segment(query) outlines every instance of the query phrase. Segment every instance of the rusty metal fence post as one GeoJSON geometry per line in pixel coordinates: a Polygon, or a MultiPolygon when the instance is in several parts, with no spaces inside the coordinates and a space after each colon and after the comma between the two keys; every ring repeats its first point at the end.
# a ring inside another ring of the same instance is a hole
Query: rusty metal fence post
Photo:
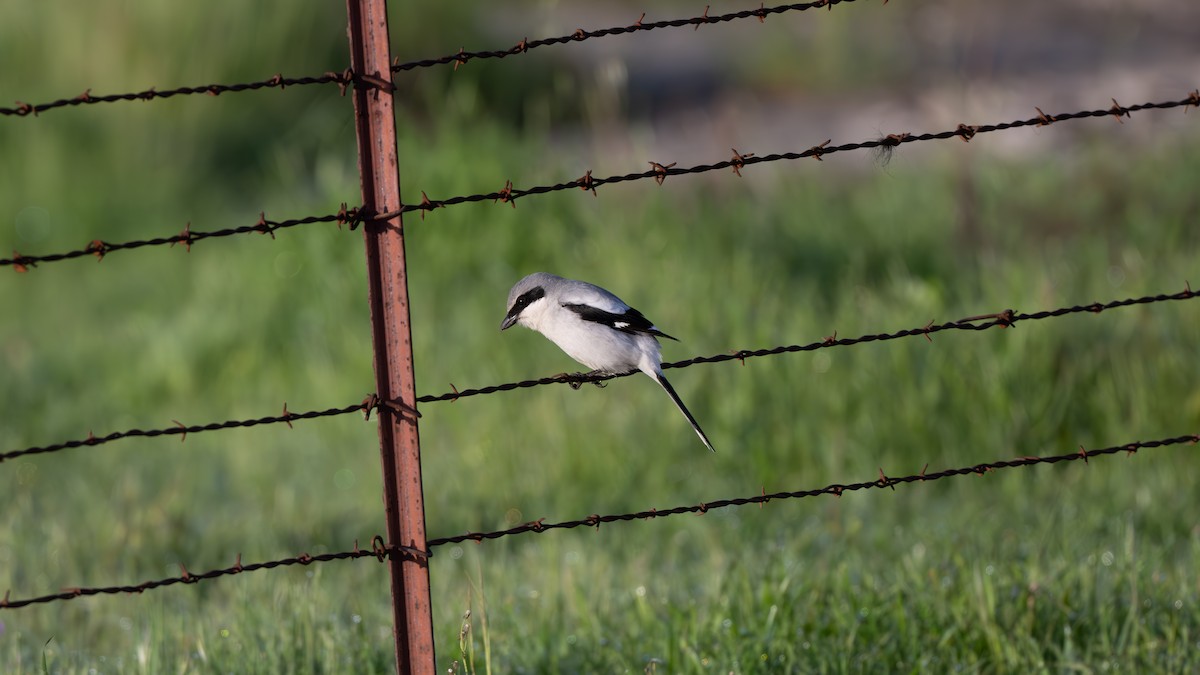
{"type": "Polygon", "coordinates": [[[400,553],[400,546],[416,552],[427,552],[411,334],[402,219],[398,213],[390,217],[377,217],[401,207],[386,0],[347,0],[351,65],[355,78],[353,97],[365,223],[364,227],[377,394],[379,398],[378,412],[397,665],[398,673],[435,673],[433,633],[427,558],[422,554],[400,553]]]}

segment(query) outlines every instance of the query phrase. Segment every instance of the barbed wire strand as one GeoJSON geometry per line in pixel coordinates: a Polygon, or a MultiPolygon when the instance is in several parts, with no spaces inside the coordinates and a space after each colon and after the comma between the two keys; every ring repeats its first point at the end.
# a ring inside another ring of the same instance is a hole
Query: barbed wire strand
{"type": "Polygon", "coordinates": [[[17,272],[26,272],[40,263],[67,260],[91,255],[100,260],[113,251],[136,249],[144,247],[182,244],[189,253],[193,244],[206,239],[253,233],[268,235],[273,239],[275,231],[315,223],[328,223],[347,224],[354,230],[360,222],[359,208],[349,208],[344,203],[339,213],[279,221],[268,220],[263,211],[256,224],[212,231],[192,231],[190,222],[186,224],[184,230],[176,235],[145,240],[137,240],[119,243],[106,242],[98,239],[92,241],[84,248],[62,253],[30,256],[18,254],[15,250],[13,258],[0,259],[0,266],[14,266],[17,272]]]}
{"type": "Polygon", "coordinates": [[[879,479],[849,484],[833,484],[816,489],[761,494],[748,497],[725,499],[665,509],[606,515],[594,514],[581,519],[548,523],[542,518],[508,529],[485,532],[473,532],[426,541],[427,552],[411,547],[386,545],[380,536],[375,536],[371,549],[360,549],[355,541],[354,550],[316,555],[304,554],[279,560],[243,565],[239,556],[234,566],[196,574],[191,573],[181,564],[182,575],[133,585],[98,587],[69,587],[58,593],[20,600],[10,600],[8,591],[0,601],[0,609],[11,609],[102,594],[136,593],[177,584],[187,584],[264,569],[359,558],[375,557],[381,562],[394,555],[426,561],[435,547],[469,541],[480,542],[529,533],[538,534],[557,529],[571,529],[583,526],[599,529],[600,524],[655,519],[688,513],[703,515],[715,509],[826,495],[840,496],[846,492],[884,488],[895,489],[896,485],[932,481],[971,474],[983,475],[997,470],[1083,460],[1125,452],[1129,455],[1136,454],[1139,450],[1200,442],[1200,435],[1194,434],[1150,441],[1139,441],[1088,451],[1082,446],[1075,452],[1055,456],[1021,457],[929,473],[924,469],[918,474],[896,477],[888,477],[881,467],[879,479]]]}
{"type": "Polygon", "coordinates": [[[269,88],[284,89],[297,86],[336,83],[343,90],[356,81],[354,73],[348,69],[342,72],[328,72],[323,75],[293,78],[277,74],[265,80],[231,84],[212,84],[180,87],[162,90],[152,87],[143,91],[93,96],[91,87],[78,96],[37,104],[32,104],[17,100],[15,107],[0,107],[0,116],[36,116],[45,111],[59,108],[134,100],[149,101],[181,96],[200,94],[215,96],[225,93],[259,90],[269,88]]]}
{"type": "MultiPolygon", "coordinates": [[[[1046,310],[1025,314],[1010,309],[939,324],[931,322],[923,326],[889,333],[869,334],[852,338],[837,338],[836,333],[819,341],[801,345],[787,345],[764,349],[731,351],[726,353],[664,363],[663,369],[683,368],[699,364],[715,363],[852,345],[921,336],[928,338],[935,333],[951,330],[982,331],[997,327],[1007,328],[1023,321],[1034,321],[1081,313],[1099,313],[1116,308],[1196,298],[1200,293],[1192,291],[1188,282],[1185,290],[1172,294],[1162,294],[1046,310]]],[[[282,415],[188,426],[177,422],[175,426],[149,430],[135,429],[113,433],[100,437],[89,434],[88,438],[0,453],[0,463],[23,456],[50,453],[77,447],[100,445],[125,438],[181,435],[181,442],[190,433],[281,423],[290,424],[294,421],[362,412],[369,418],[370,411],[387,404],[374,395],[369,395],[357,404],[323,410],[298,413],[289,412],[285,402],[282,415]]],[[[451,385],[452,391],[438,395],[424,395],[417,398],[417,403],[453,402],[459,399],[551,384],[568,384],[574,386],[589,382],[600,382],[632,375],[636,373],[615,375],[566,374],[462,390],[451,385]]]]}
{"type": "Polygon", "coordinates": [[[756,18],[762,23],[771,15],[822,8],[832,9],[833,5],[851,3],[857,0],[818,0],[813,2],[764,7],[761,2],[758,8],[712,16],[708,15],[709,5],[702,15],[688,18],[645,22],[645,12],[634,24],[589,31],[579,28],[569,34],[556,37],[531,40],[523,39],[509,49],[469,52],[462,50],[456,53],[437,58],[419,60],[395,64],[391,69],[393,73],[435,66],[454,64],[455,69],[471,60],[504,58],[524,53],[542,46],[575,43],[595,38],[652,31],[658,29],[692,26],[696,29],[703,25],[725,23],[743,19],[756,18]]]}
{"type": "Polygon", "coordinates": [[[572,181],[523,189],[515,187],[510,179],[499,191],[454,197],[442,200],[431,200],[423,193],[422,203],[405,205],[386,216],[415,211],[427,211],[462,203],[489,201],[511,204],[515,209],[515,200],[525,196],[575,189],[592,192],[604,185],[648,179],[653,179],[661,186],[668,176],[695,174],[731,168],[740,178],[742,169],[755,164],[811,158],[820,160],[825,156],[841,152],[866,149],[890,151],[903,144],[958,138],[966,142],[981,134],[1030,126],[1043,127],[1059,122],[1097,117],[1114,116],[1119,120],[1136,112],[1157,109],[1169,109],[1183,106],[1200,107],[1200,90],[1194,90],[1181,100],[1144,103],[1126,107],[1113,101],[1113,107],[1049,115],[1035,107],[1039,114],[1035,117],[996,124],[974,125],[959,124],[954,129],[922,134],[894,133],[872,140],[835,145],[829,140],[801,152],[776,153],[760,156],[753,153],[742,153],[734,149],[731,159],[711,164],[703,164],[690,167],[677,167],[675,163],[649,162],[651,170],[595,179],[590,169],[581,177],[572,181]]]}
{"type": "Polygon", "coordinates": [[[305,554],[283,559],[242,565],[240,553],[232,567],[195,574],[189,572],[184,565],[180,563],[181,575],[174,577],[132,585],[92,588],[71,587],[56,594],[25,600],[11,601],[7,592],[0,602],[0,609],[14,609],[30,605],[102,594],[136,593],[177,584],[191,584],[206,580],[264,569],[269,569],[337,560],[375,557],[381,561],[394,554],[416,556],[423,559],[427,557],[424,553],[407,547],[385,546],[381,536],[375,536],[371,549],[360,549],[356,540],[354,550],[316,555],[305,554]]]}
{"type": "Polygon", "coordinates": [[[355,412],[362,412],[368,415],[378,404],[371,396],[361,404],[296,413],[289,412],[285,401],[283,415],[208,423],[197,425],[185,425],[177,421],[174,426],[147,430],[137,429],[115,432],[99,437],[90,434],[86,439],[78,439],[50,445],[0,453],[0,462],[23,456],[51,453],[84,446],[97,446],[123,439],[140,437],[151,438],[162,436],[179,435],[182,441],[186,440],[187,435],[223,429],[242,428],[280,423],[290,424],[295,421],[343,415],[355,412]]]}
{"type": "MultiPolygon", "coordinates": [[[[708,16],[708,7],[702,16],[644,23],[645,13],[635,24],[589,31],[578,29],[568,35],[531,40],[523,39],[509,49],[468,52],[461,49],[453,54],[401,63],[397,62],[390,69],[392,73],[452,64],[457,68],[472,60],[505,58],[544,46],[582,42],[591,39],[661,29],[724,23],[746,18],[757,18],[762,22],[770,15],[825,7],[831,10],[833,5],[851,3],[857,0],[818,0],[813,2],[764,7],[716,16],[708,16]]],[[[89,88],[78,96],[37,104],[16,101],[16,107],[0,107],[0,116],[26,117],[59,108],[125,101],[149,101],[180,96],[203,94],[214,96],[221,94],[275,88],[282,90],[291,87],[322,84],[337,84],[343,96],[348,86],[368,86],[393,91],[393,84],[376,77],[358,75],[349,68],[339,72],[327,71],[324,75],[292,78],[277,74],[267,79],[245,83],[186,86],[162,90],[153,87],[144,91],[94,96],[89,88]]]]}
{"type": "Polygon", "coordinates": [[[661,510],[653,509],[631,513],[608,515],[594,514],[582,519],[546,524],[542,518],[508,529],[480,533],[470,532],[456,536],[434,539],[427,542],[428,548],[467,541],[479,542],[527,533],[540,533],[555,529],[570,529],[582,526],[598,528],[601,524],[637,520],[648,520],[687,513],[702,515],[712,510],[733,506],[768,503],[773,500],[797,499],[822,495],[840,496],[845,492],[877,488],[893,488],[899,484],[933,481],[951,477],[973,474],[982,475],[995,470],[1082,460],[1086,462],[1091,458],[1125,452],[1131,455],[1142,449],[1200,442],[1200,435],[1192,434],[1151,441],[1140,441],[1094,450],[1087,450],[1082,446],[1075,452],[1055,456],[1021,457],[929,473],[924,470],[918,474],[899,477],[888,477],[880,467],[880,478],[870,481],[848,484],[834,484],[816,489],[770,493],[764,493],[749,497],[719,500],[661,510]]]}
{"type": "Polygon", "coordinates": [[[0,258],[0,267],[12,266],[19,272],[26,272],[37,264],[94,255],[102,259],[106,253],[116,250],[180,243],[190,244],[201,239],[254,232],[271,233],[275,230],[308,223],[325,222],[349,223],[352,231],[362,222],[387,221],[403,213],[428,211],[449,206],[490,200],[515,206],[515,200],[521,197],[579,188],[594,193],[600,186],[653,178],[660,186],[668,176],[702,173],[729,168],[740,178],[742,168],[761,163],[796,160],[810,157],[820,160],[823,156],[845,151],[879,149],[890,151],[903,144],[957,138],[967,141],[979,134],[1031,126],[1045,126],[1057,122],[1106,116],[1127,117],[1133,112],[1189,106],[1200,107],[1200,90],[1195,90],[1183,99],[1175,101],[1150,102],[1123,108],[1116,101],[1111,108],[1049,115],[1040,112],[1038,117],[1004,123],[973,126],[959,124],[955,129],[917,135],[906,133],[890,134],[882,138],[833,146],[827,141],[802,152],[776,153],[763,156],[735,151],[731,160],[680,168],[673,163],[650,162],[652,170],[594,179],[590,169],[580,178],[569,182],[518,189],[509,180],[501,191],[456,196],[441,200],[430,200],[423,191],[421,203],[402,205],[396,209],[382,214],[368,214],[361,208],[348,208],[343,204],[340,213],[272,223],[260,215],[259,224],[210,232],[185,232],[171,237],[115,244],[94,240],[85,248],[63,253],[30,256],[14,251],[13,258],[0,258]]]}

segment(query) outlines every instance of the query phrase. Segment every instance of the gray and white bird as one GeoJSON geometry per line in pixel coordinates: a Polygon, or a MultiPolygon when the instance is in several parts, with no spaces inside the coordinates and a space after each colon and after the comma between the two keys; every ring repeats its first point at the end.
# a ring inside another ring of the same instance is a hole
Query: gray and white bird
{"type": "Polygon", "coordinates": [[[639,312],[608,291],[595,285],[542,272],[527,275],[513,286],[508,296],[507,313],[499,328],[504,330],[518,324],[539,332],[562,349],[566,354],[592,370],[590,374],[624,374],[639,370],[655,380],[666,392],[686,418],[703,443],[715,453],[714,447],[663,374],[661,366],[661,347],[657,338],[677,339],[662,332],[639,312]]]}

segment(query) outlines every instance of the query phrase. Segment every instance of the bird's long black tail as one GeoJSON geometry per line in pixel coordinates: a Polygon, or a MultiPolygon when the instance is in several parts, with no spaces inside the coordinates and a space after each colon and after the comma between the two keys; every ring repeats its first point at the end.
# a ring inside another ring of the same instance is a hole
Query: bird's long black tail
{"type": "Polygon", "coordinates": [[[654,377],[670,397],[687,419],[698,436],[702,441],[711,451],[715,453],[715,449],[695,419],[665,377],[660,373],[656,373],[654,377]]]}

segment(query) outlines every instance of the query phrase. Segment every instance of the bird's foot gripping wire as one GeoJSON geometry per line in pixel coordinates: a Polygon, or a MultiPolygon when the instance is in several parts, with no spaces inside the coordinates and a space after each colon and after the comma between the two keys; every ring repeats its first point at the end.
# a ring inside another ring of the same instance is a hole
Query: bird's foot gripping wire
{"type": "MultiPolygon", "coordinates": [[[[570,378],[581,378],[579,379],[573,379],[567,383],[572,389],[577,390],[581,388],[585,381],[580,381],[584,378],[600,375],[605,375],[605,371],[596,370],[585,373],[579,372],[571,374],[564,373],[560,375],[570,378]]],[[[590,383],[599,388],[607,387],[607,382],[601,381],[593,381],[590,383]]]]}

